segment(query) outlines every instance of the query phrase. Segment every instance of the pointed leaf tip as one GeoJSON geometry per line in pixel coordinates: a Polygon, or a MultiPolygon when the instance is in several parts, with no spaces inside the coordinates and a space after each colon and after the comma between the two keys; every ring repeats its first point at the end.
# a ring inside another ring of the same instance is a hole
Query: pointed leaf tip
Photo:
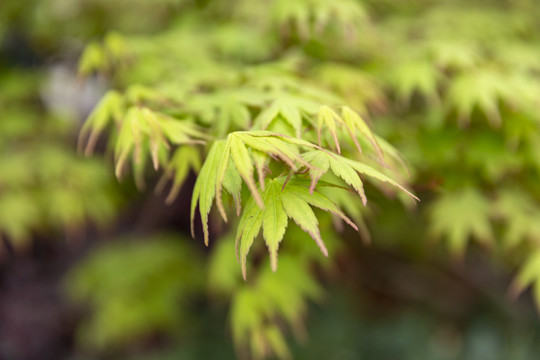
{"type": "Polygon", "coordinates": [[[191,217],[190,215],[192,235],[194,237],[194,223],[195,211],[198,205],[203,227],[204,239],[206,245],[208,245],[209,240],[208,219],[208,215],[211,209],[213,200],[214,200],[216,187],[216,175],[223,146],[224,146],[223,142],[215,142],[212,146],[198,176],[193,191],[191,205],[191,217]]]}
{"type": "Polygon", "coordinates": [[[264,208],[264,204],[258,190],[253,176],[254,168],[249,152],[244,143],[235,133],[230,135],[230,150],[231,156],[238,171],[260,208],[264,208]]]}
{"type": "Polygon", "coordinates": [[[318,227],[318,221],[313,211],[307,203],[293,192],[286,188],[281,194],[281,199],[283,207],[288,217],[294,220],[296,224],[310,235],[315,241],[325,256],[327,256],[328,252],[320,235],[318,227]]]}
{"type": "Polygon", "coordinates": [[[275,271],[277,268],[277,254],[280,243],[282,241],[288,222],[287,215],[285,212],[281,203],[281,184],[274,180],[268,182],[264,196],[265,208],[263,212],[263,235],[269,252],[272,270],[275,271]]]}
{"type": "Polygon", "coordinates": [[[219,163],[217,169],[215,189],[216,195],[216,204],[223,220],[227,223],[227,215],[223,205],[222,198],[222,187],[223,187],[227,171],[229,167],[230,151],[230,135],[229,135],[226,142],[223,146],[220,146],[220,156],[219,163]]]}

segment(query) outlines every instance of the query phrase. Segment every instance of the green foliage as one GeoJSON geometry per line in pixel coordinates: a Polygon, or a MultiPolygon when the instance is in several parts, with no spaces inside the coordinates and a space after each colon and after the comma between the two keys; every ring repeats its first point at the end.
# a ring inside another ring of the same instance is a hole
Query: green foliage
{"type": "Polygon", "coordinates": [[[301,38],[305,39],[316,35],[332,23],[343,28],[342,32],[348,30],[357,30],[360,24],[365,21],[366,17],[365,11],[361,4],[355,1],[345,0],[334,2],[329,2],[318,0],[303,0],[292,3],[285,0],[278,0],[273,3],[272,8],[272,14],[275,20],[278,24],[283,26],[288,25],[293,27],[301,38]]]}
{"type": "MultiPolygon", "coordinates": [[[[117,177],[121,175],[130,156],[137,185],[142,186],[147,160],[151,159],[154,170],[165,169],[157,189],[164,189],[166,178],[174,183],[167,202],[173,200],[190,170],[198,171],[191,202],[191,231],[196,236],[197,207],[201,219],[204,241],[208,245],[211,232],[211,213],[214,203],[222,219],[236,229],[236,251],[245,280],[249,263],[247,256],[249,251],[260,252],[255,240],[261,232],[270,256],[270,269],[278,274],[278,252],[288,240],[289,218],[314,240],[324,255],[330,256],[318,224],[339,217],[357,230],[360,224],[364,238],[368,237],[362,214],[356,207],[367,204],[365,185],[366,179],[390,193],[396,190],[415,197],[402,186],[400,158],[396,149],[372,132],[364,118],[345,104],[339,95],[325,90],[302,75],[303,62],[310,59],[303,54],[283,51],[278,44],[286,38],[300,44],[315,36],[348,37],[365,22],[365,10],[355,1],[342,1],[330,3],[309,1],[296,3],[275,1],[273,6],[271,22],[262,21],[257,41],[263,44],[255,57],[245,56],[235,50],[232,42],[223,44],[222,25],[201,26],[207,14],[203,11],[194,18],[186,16],[186,21],[152,37],[114,36],[121,51],[111,51],[108,38],[101,42],[90,44],[81,57],[79,72],[87,76],[97,71],[114,74],[112,80],[118,87],[106,95],[90,116],[81,133],[80,144],[86,143],[87,153],[91,153],[98,138],[105,132],[109,133],[109,148],[114,149],[117,177]],[[355,201],[348,195],[335,195],[335,202],[323,194],[325,186],[347,193],[349,187],[359,195],[355,201]],[[230,219],[228,199],[233,200],[238,220],[230,219]],[[355,219],[357,226],[338,206],[339,202],[355,219]],[[275,28],[281,29],[284,38],[276,37],[275,28]]],[[[236,301],[247,302],[241,308],[253,318],[243,325],[238,310],[233,310],[233,328],[246,328],[232,331],[240,346],[245,347],[239,333],[249,332],[249,347],[256,358],[274,353],[284,358],[288,353],[279,328],[273,321],[276,316],[294,322],[283,303],[276,314],[260,313],[272,308],[272,299],[284,292],[299,292],[299,299],[310,298],[295,281],[293,289],[280,290],[277,285],[286,286],[285,280],[274,280],[266,295],[271,303],[260,304],[258,290],[270,275],[256,274],[254,282],[241,294],[234,276],[221,278],[216,271],[211,271],[214,286],[225,290],[234,287],[232,308],[236,309],[236,301]]],[[[240,17],[249,11],[261,11],[242,1],[234,11],[240,17]]],[[[307,275],[309,265],[318,255],[310,251],[310,256],[297,267],[307,275]]],[[[243,26],[251,20],[238,20],[229,29],[243,26]]],[[[216,5],[208,10],[226,13],[231,9],[221,9],[216,5]]],[[[357,101],[360,111],[365,112],[367,105],[357,101]]],[[[224,254],[214,260],[224,262],[224,254]]],[[[301,261],[291,257],[287,262],[301,261]]]]}
{"type": "MultiPolygon", "coordinates": [[[[68,240],[73,240],[77,228],[88,223],[96,223],[104,225],[114,216],[118,205],[118,199],[109,173],[101,162],[95,159],[79,159],[68,144],[72,124],[51,114],[43,115],[40,107],[36,105],[36,88],[42,80],[39,73],[31,73],[20,79],[15,71],[12,75],[0,73],[0,106],[4,108],[0,121],[0,238],[6,238],[16,251],[30,247],[35,231],[54,232],[61,228],[68,240]]],[[[0,242],[0,254],[4,250],[3,242],[0,242]]]]}
{"type": "Polygon", "coordinates": [[[241,288],[235,292],[231,306],[232,335],[237,346],[242,349],[249,345],[251,355],[256,358],[261,358],[273,355],[282,358],[289,358],[290,354],[281,330],[272,320],[278,316],[284,319],[289,326],[300,336],[302,335],[302,320],[307,310],[307,301],[320,298],[321,294],[320,288],[300,261],[293,257],[281,256],[279,271],[271,272],[268,268],[260,273],[256,282],[253,286],[241,288]]]}
{"type": "Polygon", "coordinates": [[[263,208],[259,207],[252,196],[248,202],[239,222],[236,239],[237,255],[240,259],[244,279],[246,275],[246,257],[262,226],[265,241],[269,251],[272,270],[277,271],[277,251],[286,229],[289,217],[292,220],[313,238],[325,256],[328,256],[328,251],[321,237],[316,216],[310,206],[316,207],[333,214],[339,217],[357,230],[357,226],[328,198],[317,192],[310,192],[305,187],[291,183],[286,183],[286,178],[278,178],[267,181],[262,196],[263,208]]]}
{"type": "Polygon", "coordinates": [[[540,208],[537,165],[531,159],[538,156],[533,143],[539,133],[537,88],[540,82],[537,71],[538,61],[530,61],[538,51],[537,43],[540,32],[535,16],[539,9],[537,2],[527,1],[513,3],[500,1],[476,2],[430,3],[417,1],[419,17],[405,11],[388,11],[381,6],[379,15],[386,19],[379,24],[385,31],[379,35],[387,45],[371,58],[385,58],[375,74],[388,74],[385,81],[396,100],[409,105],[405,114],[399,105],[393,111],[401,111],[401,121],[391,121],[392,115],[387,115],[385,135],[404,143],[405,155],[417,170],[414,182],[427,187],[429,196],[421,196],[425,205],[427,236],[445,239],[453,254],[464,256],[471,238],[487,246],[484,250],[503,255],[512,264],[521,267],[513,288],[515,295],[531,284],[537,284],[537,254],[538,242],[537,215],[540,208]]]}
{"type": "MultiPolygon", "coordinates": [[[[208,246],[211,234],[216,240],[209,262],[209,288],[231,300],[231,325],[236,345],[256,358],[289,356],[280,319],[294,329],[308,302],[321,296],[309,266],[327,264],[310,237],[331,259],[342,242],[334,241],[342,219],[369,240],[368,226],[376,230],[388,223],[403,247],[426,248],[423,238],[443,239],[451,254],[462,258],[480,242],[483,251],[503,255],[504,261],[521,270],[515,281],[515,293],[532,284],[538,294],[538,217],[540,213],[538,95],[540,87],[538,5],[535,1],[355,1],[238,1],[234,3],[213,1],[142,1],[137,3],[93,1],[75,1],[85,9],[107,14],[95,29],[83,20],[76,33],[103,34],[102,40],[89,41],[79,60],[81,78],[106,77],[111,89],[91,113],[81,132],[80,143],[90,155],[100,139],[107,138],[107,152],[114,158],[118,178],[131,167],[137,185],[142,188],[149,171],[161,171],[160,192],[173,183],[166,202],[173,202],[191,172],[197,175],[191,203],[192,236],[198,236],[195,225],[201,218],[202,236],[208,246]],[[422,201],[416,212],[414,232],[406,221],[393,221],[395,216],[408,219],[402,208],[411,209],[415,196],[404,187],[409,181],[422,201]],[[381,199],[374,189],[399,198],[404,206],[381,199]],[[104,33],[108,23],[125,13],[113,32],[104,33]],[[228,225],[220,228],[212,212],[213,206],[228,225]],[[136,9],[147,15],[144,21],[133,21],[136,9]],[[270,255],[269,267],[263,257],[265,244],[270,255]],[[234,259],[234,237],[239,265],[234,259]],[[410,173],[397,148],[410,165],[410,173]]],[[[96,200],[106,183],[102,170],[79,169],[89,187],[77,187],[76,192],[88,194],[88,201],[76,202],[64,182],[58,192],[44,186],[44,203],[60,204],[44,212],[29,201],[28,192],[51,166],[48,161],[30,177],[20,165],[40,157],[25,153],[15,161],[0,157],[0,191],[0,228],[12,238],[27,238],[45,216],[64,224],[109,213],[111,203],[96,200]]],[[[2,134],[30,139],[28,121],[0,122],[2,134]]],[[[0,19],[13,19],[23,8],[19,4],[0,9],[0,19]]],[[[31,28],[46,37],[58,29],[45,23],[31,28]]],[[[8,111],[9,119],[34,118],[25,111],[8,111]]],[[[5,93],[23,93],[27,90],[10,81],[5,93]]],[[[75,11],[61,0],[53,0],[54,7],[75,11]]],[[[72,179],[73,173],[54,172],[57,179],[72,179]]],[[[42,3],[31,11],[44,10],[42,3]]],[[[65,168],[73,169],[71,158],[65,168]]],[[[47,154],[39,145],[37,152],[47,154]]]]}
{"type": "Polygon", "coordinates": [[[505,230],[502,237],[503,243],[506,248],[511,248],[519,245],[520,243],[529,241],[536,242],[540,234],[540,225],[537,220],[540,210],[532,199],[521,191],[516,189],[508,188],[510,189],[502,189],[499,194],[499,197],[493,205],[495,216],[505,221],[505,230]]]}
{"type": "Polygon", "coordinates": [[[105,245],[96,250],[68,276],[66,284],[67,291],[71,299],[88,305],[91,311],[91,316],[87,318],[80,331],[78,340],[85,346],[99,349],[124,345],[136,338],[157,332],[177,332],[189,321],[189,315],[185,310],[189,300],[200,292],[204,275],[203,263],[198,254],[186,244],[179,241],[178,236],[159,236],[155,238],[145,238],[136,242],[124,240],[105,245]]]}
{"type": "Polygon", "coordinates": [[[476,191],[472,189],[464,189],[457,192],[446,194],[438,199],[433,205],[431,211],[432,221],[432,231],[435,236],[446,236],[450,247],[451,251],[458,255],[463,255],[469,238],[473,237],[477,240],[488,244],[492,242],[493,236],[489,219],[491,210],[489,201],[476,191]]]}
{"type": "Polygon", "coordinates": [[[540,279],[539,275],[540,271],[540,252],[536,250],[528,256],[527,260],[523,266],[519,273],[515,279],[512,288],[511,288],[513,295],[517,295],[530,285],[532,285],[533,289],[533,294],[537,303],[540,303],[540,279]]]}

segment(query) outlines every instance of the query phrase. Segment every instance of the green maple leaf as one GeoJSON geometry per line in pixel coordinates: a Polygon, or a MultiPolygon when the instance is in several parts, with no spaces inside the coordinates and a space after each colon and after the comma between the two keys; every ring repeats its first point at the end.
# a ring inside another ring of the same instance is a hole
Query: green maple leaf
{"type": "Polygon", "coordinates": [[[146,107],[133,106],[129,108],[124,119],[122,120],[118,136],[115,147],[116,171],[117,178],[121,176],[124,167],[129,155],[133,153],[133,160],[135,169],[141,171],[144,169],[144,165],[145,151],[149,151],[152,161],[154,169],[158,170],[160,163],[167,161],[165,160],[160,161],[160,158],[166,157],[172,145],[204,143],[208,136],[200,130],[189,120],[179,120],[160,113],[155,112],[146,107]]]}
{"type": "Polygon", "coordinates": [[[262,221],[263,235],[269,250],[272,269],[277,269],[277,251],[280,243],[284,236],[288,221],[287,214],[284,209],[281,199],[281,190],[282,184],[275,181],[270,181],[265,194],[265,209],[263,213],[263,223],[262,221]]]}
{"type": "Polygon", "coordinates": [[[249,106],[259,107],[262,106],[269,96],[255,89],[245,89],[239,89],[225,90],[213,93],[198,93],[190,96],[186,102],[186,111],[194,116],[204,123],[212,126],[215,134],[219,137],[224,135],[232,131],[246,129],[250,127],[252,122],[249,106]]]}
{"type": "Polygon", "coordinates": [[[391,74],[389,79],[395,90],[399,99],[403,104],[408,105],[412,97],[416,92],[423,96],[432,103],[437,103],[439,100],[437,89],[442,77],[439,71],[431,61],[423,60],[416,60],[399,64],[391,74]]]}
{"type": "MultiPolygon", "coordinates": [[[[316,146],[299,139],[287,138],[274,133],[263,131],[249,131],[247,132],[236,132],[229,134],[226,140],[215,141],[204,163],[195,185],[192,197],[191,215],[192,235],[194,235],[194,211],[198,204],[202,220],[205,243],[208,244],[208,217],[214,197],[216,197],[216,204],[223,219],[227,222],[227,215],[221,199],[221,192],[224,187],[235,198],[235,202],[239,207],[240,201],[239,177],[246,183],[252,195],[253,200],[258,208],[263,208],[264,204],[253,176],[254,169],[260,167],[260,161],[257,156],[253,156],[248,149],[265,154],[270,154],[282,160],[296,171],[296,161],[309,165],[302,158],[298,150],[290,146],[290,143],[314,147],[316,146]]],[[[249,205],[244,211],[248,211],[249,205]]]]}
{"type": "Polygon", "coordinates": [[[120,124],[124,115],[125,109],[124,99],[120,93],[111,89],[100,101],[89,116],[82,128],[79,137],[79,146],[81,149],[84,139],[88,137],[85,150],[85,154],[90,155],[93,151],[98,139],[102,132],[113,122],[120,124]]]}
{"type": "Polygon", "coordinates": [[[293,2],[285,0],[278,0],[272,3],[272,14],[275,22],[279,25],[284,26],[292,23],[302,39],[307,39],[314,33],[321,33],[330,23],[335,24],[345,29],[348,27],[356,27],[366,20],[367,16],[365,9],[358,2],[351,0],[336,0],[331,2],[318,0],[298,0],[293,2]]]}
{"type": "Polygon", "coordinates": [[[270,354],[274,354],[280,358],[289,358],[290,354],[286,343],[283,338],[282,331],[277,327],[276,319],[281,319],[294,330],[301,334],[303,327],[302,320],[308,308],[308,301],[320,299],[322,290],[311,274],[309,264],[289,255],[282,255],[280,268],[274,273],[267,268],[263,269],[259,274],[256,282],[249,284],[245,283],[233,295],[230,314],[232,327],[232,333],[235,344],[239,349],[251,345],[251,353],[254,358],[261,358],[270,354]]]}
{"type": "MultiPolygon", "coordinates": [[[[216,165],[217,173],[217,179],[215,183],[217,197],[216,202],[223,219],[227,222],[227,215],[222,203],[221,194],[222,187],[228,170],[232,172],[231,176],[239,175],[246,184],[258,206],[263,207],[263,202],[256,185],[253,175],[255,167],[259,175],[259,179],[263,180],[262,170],[265,160],[264,156],[260,154],[272,155],[280,159],[294,170],[298,170],[296,163],[300,162],[302,165],[309,166],[302,158],[299,151],[293,145],[315,148],[316,146],[306,141],[299,139],[286,137],[272,132],[264,131],[248,131],[246,132],[235,132],[228,135],[224,145],[223,150],[219,159],[219,164],[216,165]],[[231,159],[236,171],[230,170],[231,159]]],[[[264,188],[263,181],[259,185],[264,188]]]]}
{"type": "Polygon", "coordinates": [[[332,138],[337,152],[341,153],[340,145],[337,132],[338,124],[340,125],[344,124],[343,120],[339,116],[338,114],[333,111],[330,107],[326,106],[322,106],[318,112],[317,121],[317,133],[319,146],[322,146],[321,135],[323,129],[323,125],[329,132],[332,138]]]}
{"type": "Polygon", "coordinates": [[[191,228],[191,233],[194,238],[195,234],[194,225],[195,211],[198,205],[203,226],[204,240],[207,245],[209,241],[208,217],[216,191],[216,174],[218,169],[220,157],[219,155],[223,152],[225,145],[223,141],[219,141],[214,143],[210,150],[198,176],[193,190],[191,204],[191,214],[190,218],[191,228]]]}
{"type": "Polygon", "coordinates": [[[79,61],[78,68],[78,73],[83,76],[87,76],[95,72],[106,69],[109,65],[109,61],[104,48],[100,43],[94,42],[86,46],[83,52],[79,61]]]}
{"type": "Polygon", "coordinates": [[[438,65],[446,69],[470,69],[478,63],[480,56],[480,51],[474,43],[470,43],[465,41],[453,40],[440,41],[440,38],[429,43],[428,50],[438,65]]]}
{"type": "MultiPolygon", "coordinates": [[[[347,106],[342,107],[341,112],[341,116],[328,106],[320,106],[317,117],[317,133],[319,146],[322,146],[321,135],[323,130],[327,130],[330,134],[337,152],[341,154],[341,148],[339,139],[343,137],[341,133],[345,132],[352,141],[359,152],[362,153],[367,143],[370,150],[375,153],[380,162],[384,164],[385,160],[383,149],[379,143],[379,139],[371,130],[367,124],[360,115],[347,106]]],[[[383,144],[393,158],[394,152],[389,144],[385,142],[383,144]]]]}
{"type": "Polygon", "coordinates": [[[295,132],[295,136],[299,137],[302,130],[302,126],[303,118],[309,116],[313,115],[318,107],[317,103],[304,97],[299,97],[291,95],[285,95],[276,98],[271,104],[258,115],[256,122],[258,127],[264,130],[268,129],[271,123],[277,119],[281,118],[286,121],[289,126],[293,128],[295,132]]]}
{"type": "MultiPolygon", "coordinates": [[[[357,192],[365,204],[367,200],[363,188],[363,184],[359,175],[364,175],[377,181],[388,183],[418,200],[415,196],[395,181],[369,165],[334,154],[304,140],[285,136],[267,131],[245,131],[230,133],[225,140],[215,141],[197,179],[192,199],[192,222],[195,208],[199,203],[206,245],[208,242],[208,217],[214,197],[219,211],[224,221],[228,219],[222,200],[222,192],[223,188],[234,197],[238,214],[240,210],[241,178],[249,189],[251,196],[242,214],[242,219],[248,218],[247,225],[241,220],[240,228],[245,239],[242,243],[241,253],[246,255],[263,222],[263,213],[266,209],[265,200],[269,193],[265,187],[263,169],[266,159],[265,157],[270,155],[288,165],[294,173],[301,168],[307,168],[313,181],[309,191],[313,194],[318,180],[329,169],[357,192]],[[255,181],[254,174],[255,168],[259,174],[259,189],[255,181]],[[306,149],[310,151],[302,153],[306,149]]],[[[287,215],[295,220],[303,229],[311,234],[325,252],[318,231],[313,228],[316,218],[302,205],[295,206],[286,198],[282,204],[287,215]],[[298,206],[304,207],[298,212],[298,206]]],[[[328,207],[326,211],[332,212],[336,209],[328,207]]],[[[280,219],[276,217],[273,221],[277,223],[280,219]]],[[[273,202],[271,208],[276,209],[273,202]]],[[[271,241],[274,247],[276,241],[271,241]]]]}
{"type": "Polygon", "coordinates": [[[504,146],[504,138],[498,133],[482,132],[471,136],[468,147],[463,160],[468,165],[472,168],[480,170],[482,174],[487,180],[496,181],[501,179],[504,175],[518,172],[522,166],[522,157],[516,151],[504,146]]]}
{"type": "Polygon", "coordinates": [[[351,218],[358,227],[360,235],[365,244],[369,244],[371,241],[371,235],[364,219],[365,214],[369,214],[369,208],[367,207],[361,206],[361,199],[351,195],[350,191],[343,191],[342,188],[334,186],[323,186],[325,185],[319,187],[318,191],[330,199],[351,218]]]}
{"type": "Polygon", "coordinates": [[[462,255],[468,242],[469,238],[473,238],[485,244],[490,244],[493,238],[493,234],[490,221],[491,209],[491,203],[480,193],[476,189],[467,188],[462,190],[443,195],[435,201],[430,210],[430,231],[434,236],[446,238],[451,251],[458,256],[462,255]]]}
{"type": "Polygon", "coordinates": [[[528,254],[527,258],[513,282],[510,288],[510,294],[514,296],[518,295],[531,285],[533,286],[533,295],[536,301],[537,306],[540,308],[540,250],[536,247],[528,254]]]}
{"type": "MultiPolygon", "coordinates": [[[[219,103],[217,107],[218,111],[218,115],[216,121],[214,121],[217,136],[222,136],[227,133],[232,129],[236,130],[248,128],[250,127],[251,117],[248,106],[234,99],[224,98],[222,103],[219,103]]],[[[208,111],[208,107],[204,106],[204,111],[208,111]]]]}
{"type": "Polygon", "coordinates": [[[503,236],[505,246],[510,247],[514,247],[524,240],[535,241],[540,240],[540,223],[538,220],[540,217],[540,210],[534,200],[525,191],[515,188],[507,188],[499,191],[498,196],[493,209],[495,215],[504,221],[505,225],[503,236]]]}
{"type": "Polygon", "coordinates": [[[358,174],[360,174],[381,182],[387,183],[405,193],[416,200],[420,200],[418,198],[397,182],[376,169],[366,164],[343,157],[339,155],[322,150],[315,150],[303,153],[302,156],[311,166],[309,173],[312,180],[310,191],[314,190],[318,180],[330,169],[335,175],[343,180],[343,181],[355,189],[365,205],[367,201],[363,188],[363,183],[358,174]]]}
{"type": "Polygon", "coordinates": [[[477,107],[484,113],[491,124],[497,126],[501,124],[501,119],[498,102],[500,100],[510,103],[514,102],[514,95],[509,84],[509,77],[501,72],[485,68],[460,74],[453,80],[448,90],[448,101],[450,106],[456,110],[458,117],[458,121],[463,124],[469,124],[473,110],[477,107]]]}
{"type": "Polygon", "coordinates": [[[158,192],[162,190],[167,180],[172,179],[173,183],[172,187],[165,201],[168,204],[172,203],[178,194],[191,169],[197,172],[201,169],[201,164],[200,153],[196,148],[188,146],[180,146],[174,153],[167,165],[165,166],[165,170],[156,188],[158,192]]]}
{"type": "Polygon", "coordinates": [[[261,228],[263,229],[263,236],[267,245],[270,257],[271,267],[275,272],[277,268],[277,250],[284,236],[289,219],[291,219],[313,238],[325,256],[329,255],[321,237],[318,225],[318,221],[311,207],[316,207],[333,214],[339,217],[357,230],[356,226],[333,202],[323,195],[317,192],[310,192],[307,188],[291,183],[285,183],[286,178],[267,180],[262,196],[264,208],[258,207],[253,197],[249,199],[240,219],[237,232],[237,255],[241,263],[242,273],[246,278],[246,260],[250,249],[261,228]]]}

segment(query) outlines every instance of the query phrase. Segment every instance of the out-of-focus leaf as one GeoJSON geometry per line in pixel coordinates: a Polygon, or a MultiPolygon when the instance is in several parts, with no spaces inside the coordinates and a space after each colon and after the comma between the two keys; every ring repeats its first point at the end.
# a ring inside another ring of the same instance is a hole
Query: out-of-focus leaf
{"type": "Polygon", "coordinates": [[[95,42],[88,45],[85,49],[79,61],[79,67],[78,71],[80,75],[86,76],[92,74],[93,72],[100,71],[106,69],[109,65],[107,57],[101,44],[95,42]]]}
{"type": "Polygon", "coordinates": [[[498,193],[498,197],[493,207],[494,214],[498,217],[504,220],[505,224],[504,237],[504,245],[508,248],[514,247],[526,240],[536,243],[540,240],[540,223],[538,219],[540,215],[540,209],[537,204],[531,196],[523,191],[515,188],[501,189],[498,193]]]}
{"type": "Polygon", "coordinates": [[[172,179],[173,185],[165,201],[167,203],[172,203],[177,196],[191,169],[196,172],[200,171],[201,164],[200,153],[196,148],[189,146],[180,146],[174,153],[171,159],[166,166],[163,176],[158,185],[158,189],[162,188],[166,179],[172,179]]]}
{"type": "Polygon", "coordinates": [[[441,75],[432,62],[424,61],[415,61],[405,62],[398,65],[391,74],[389,78],[401,102],[408,105],[413,95],[417,92],[431,102],[436,103],[439,97],[437,91],[438,84],[441,80],[441,75]]]}
{"type": "Polygon", "coordinates": [[[187,315],[179,304],[187,301],[202,288],[203,275],[201,258],[194,251],[176,238],[164,236],[140,241],[126,241],[109,244],[98,249],[69,273],[66,282],[66,289],[72,301],[79,303],[87,303],[93,311],[83,324],[79,339],[84,345],[102,348],[112,347],[126,343],[134,338],[142,338],[158,331],[170,331],[188,324],[187,315]]]}
{"type": "Polygon", "coordinates": [[[121,94],[111,89],[101,100],[99,104],[94,109],[88,118],[80,132],[79,141],[79,145],[82,146],[82,142],[85,137],[88,136],[85,153],[88,154],[92,153],[98,138],[112,120],[118,125],[121,121],[125,112],[124,107],[124,102],[121,94]]]}
{"type": "Polygon", "coordinates": [[[465,250],[468,241],[471,237],[485,244],[491,244],[493,240],[493,232],[490,220],[491,210],[492,210],[490,202],[477,190],[471,188],[467,188],[462,190],[449,193],[442,196],[433,204],[430,210],[431,229],[430,230],[434,236],[447,239],[451,252],[458,256],[462,256],[465,250]]]}
{"type": "Polygon", "coordinates": [[[284,359],[290,356],[288,348],[282,337],[282,329],[277,330],[276,317],[284,319],[289,326],[297,333],[302,326],[301,322],[306,311],[309,300],[318,300],[323,292],[310,274],[308,268],[305,263],[289,256],[283,256],[281,260],[281,267],[275,272],[264,270],[253,285],[245,283],[243,288],[235,293],[231,309],[231,322],[233,339],[239,351],[249,350],[252,356],[257,358],[274,355],[284,359]]]}
{"type": "Polygon", "coordinates": [[[489,121],[493,125],[500,125],[501,121],[498,101],[501,100],[511,103],[513,100],[513,95],[508,85],[507,77],[502,73],[489,69],[485,69],[461,74],[450,85],[448,96],[449,105],[455,109],[458,115],[459,122],[463,124],[469,124],[473,110],[477,107],[484,113],[489,121]]]}

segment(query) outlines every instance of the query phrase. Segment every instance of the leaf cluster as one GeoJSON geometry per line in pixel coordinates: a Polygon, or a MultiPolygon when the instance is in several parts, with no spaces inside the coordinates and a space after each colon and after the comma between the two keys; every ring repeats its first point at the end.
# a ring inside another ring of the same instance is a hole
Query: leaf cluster
{"type": "MultiPolygon", "coordinates": [[[[390,143],[397,144],[412,165],[412,179],[423,200],[418,211],[425,220],[418,232],[425,238],[445,239],[452,254],[463,256],[473,238],[490,251],[499,249],[517,264],[526,263],[519,281],[520,289],[536,281],[535,251],[538,246],[539,176],[539,88],[537,3],[528,0],[518,3],[457,1],[449,3],[416,0],[405,4],[369,1],[373,22],[368,27],[363,2],[343,1],[273,1],[269,12],[256,1],[240,1],[233,9],[216,1],[196,15],[183,15],[181,24],[151,36],[129,36],[124,39],[127,56],[107,50],[106,41],[98,45],[106,60],[83,67],[106,74],[118,90],[106,96],[90,117],[83,131],[91,150],[99,133],[110,133],[109,148],[114,149],[118,170],[131,158],[136,175],[141,180],[147,158],[164,171],[164,177],[174,184],[168,201],[173,200],[189,171],[198,173],[191,204],[192,234],[197,235],[195,224],[200,216],[204,241],[221,232],[213,228],[212,207],[228,224],[228,240],[235,234],[237,257],[243,277],[260,256],[258,244],[266,244],[270,257],[270,269],[280,274],[291,238],[293,222],[327,253],[320,226],[338,218],[365,234],[364,207],[374,186],[388,194],[413,195],[403,187],[408,173],[400,154],[390,143]],[[242,29],[256,29],[241,36],[242,29]],[[244,53],[241,46],[251,44],[244,53]]],[[[247,339],[255,357],[287,356],[273,318],[286,315],[264,310],[278,306],[266,304],[252,288],[240,292],[236,274],[226,277],[215,266],[213,287],[227,289],[234,300],[233,326],[236,339],[247,339]]],[[[408,237],[410,228],[395,231],[406,246],[427,248],[424,242],[408,237]]],[[[395,224],[384,217],[402,210],[397,209],[378,209],[379,224],[395,224]]],[[[269,267],[254,266],[259,272],[251,285],[256,288],[269,267]]],[[[276,289],[271,295],[258,290],[268,298],[279,296],[276,289]]],[[[220,255],[218,264],[225,264],[225,255],[220,255]]]]}

